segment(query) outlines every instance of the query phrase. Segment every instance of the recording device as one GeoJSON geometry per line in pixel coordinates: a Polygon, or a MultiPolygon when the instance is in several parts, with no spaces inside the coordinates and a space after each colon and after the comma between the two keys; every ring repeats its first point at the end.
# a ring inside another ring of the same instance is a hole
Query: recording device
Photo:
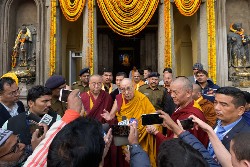
{"type": "Polygon", "coordinates": [[[152,113],[154,114],[143,114],[141,115],[142,119],[142,125],[147,125],[158,124],[162,124],[163,122],[163,118],[159,117],[160,114],[156,113],[152,113]]]}
{"type": "Polygon", "coordinates": [[[130,127],[125,125],[112,125],[112,135],[115,136],[127,136],[128,137],[130,131],[130,127]]]}
{"type": "Polygon", "coordinates": [[[194,118],[186,118],[188,119],[180,120],[180,122],[184,130],[186,130],[190,129],[194,127],[194,122],[191,120],[194,118]]]}
{"type": "Polygon", "coordinates": [[[59,100],[63,102],[66,102],[67,104],[67,100],[69,95],[72,91],[72,90],[61,89],[60,91],[60,95],[59,100]]]}
{"type": "Polygon", "coordinates": [[[39,121],[40,123],[41,118],[38,116],[30,112],[27,114],[27,119],[30,120],[31,120],[38,123],[39,121]]]}
{"type": "Polygon", "coordinates": [[[127,145],[129,144],[128,139],[128,138],[130,131],[130,127],[126,125],[114,125],[110,126],[112,127],[112,135],[114,136],[113,140],[114,138],[114,142],[115,146],[120,146],[127,145]]]}
{"type": "Polygon", "coordinates": [[[29,129],[31,134],[32,134],[37,130],[35,129],[39,129],[38,136],[39,137],[40,137],[44,134],[44,130],[43,126],[38,126],[40,125],[36,122],[32,120],[29,120],[29,129]]]}

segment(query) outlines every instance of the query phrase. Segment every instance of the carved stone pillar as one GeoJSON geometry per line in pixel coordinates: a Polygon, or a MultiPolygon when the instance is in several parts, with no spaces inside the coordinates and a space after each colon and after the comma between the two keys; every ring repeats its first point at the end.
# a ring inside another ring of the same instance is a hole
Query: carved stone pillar
{"type": "Polygon", "coordinates": [[[164,66],[164,52],[165,44],[164,40],[165,42],[165,37],[164,32],[165,34],[164,27],[164,5],[166,4],[162,3],[159,3],[158,10],[159,14],[158,15],[158,71],[161,72],[162,72],[165,67],[164,66]]]}
{"type": "Polygon", "coordinates": [[[216,9],[215,7],[216,13],[216,31],[217,39],[216,43],[217,49],[216,47],[217,53],[217,84],[221,86],[224,86],[229,85],[228,80],[228,64],[227,49],[227,45],[226,18],[226,0],[217,0],[216,3],[216,9]]]}
{"type": "Polygon", "coordinates": [[[194,61],[193,63],[199,62],[201,62],[203,65],[205,70],[208,71],[208,45],[207,40],[208,42],[207,35],[207,8],[206,3],[204,0],[203,3],[201,3],[199,12],[197,13],[198,17],[198,27],[199,25],[198,32],[198,53],[197,60],[196,62],[194,61]]]}

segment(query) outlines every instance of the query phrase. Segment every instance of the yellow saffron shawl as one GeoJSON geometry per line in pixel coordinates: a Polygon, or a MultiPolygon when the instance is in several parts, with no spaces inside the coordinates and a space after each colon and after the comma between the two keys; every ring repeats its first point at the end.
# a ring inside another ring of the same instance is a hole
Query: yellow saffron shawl
{"type": "Polygon", "coordinates": [[[139,143],[145,152],[146,151],[149,156],[151,164],[152,167],[156,167],[156,143],[153,135],[147,133],[146,131],[146,127],[142,125],[142,121],[141,116],[143,114],[147,114],[155,112],[155,109],[147,97],[143,94],[138,91],[135,91],[134,98],[126,104],[125,105],[125,100],[123,96],[122,97],[123,100],[120,112],[116,112],[116,115],[119,122],[122,121],[122,116],[126,116],[128,118],[126,119],[135,118],[138,120],[138,125],[139,143]]]}

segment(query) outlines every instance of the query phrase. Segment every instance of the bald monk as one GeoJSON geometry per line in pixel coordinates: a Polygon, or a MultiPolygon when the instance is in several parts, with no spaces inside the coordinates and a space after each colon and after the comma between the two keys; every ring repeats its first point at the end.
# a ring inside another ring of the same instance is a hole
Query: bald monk
{"type": "MultiPolygon", "coordinates": [[[[190,115],[194,115],[203,121],[206,122],[206,120],[201,108],[198,103],[193,100],[192,98],[193,86],[191,82],[185,77],[179,77],[173,81],[170,86],[171,96],[172,97],[174,102],[177,107],[173,114],[171,116],[172,120],[176,122],[177,124],[177,120],[182,120],[187,119],[190,115]]],[[[189,129],[190,133],[191,133],[206,147],[207,147],[208,141],[208,135],[200,128],[192,128],[194,129],[189,129]]],[[[164,140],[168,140],[173,138],[174,137],[174,133],[170,130],[167,131],[167,137],[163,135],[163,134],[156,130],[153,130],[153,134],[152,130],[148,130],[148,131],[154,135],[156,135],[156,139],[157,145],[158,147],[164,140]]]]}
{"type": "Polygon", "coordinates": [[[106,111],[102,114],[100,115],[108,121],[111,120],[117,116],[117,119],[119,122],[122,121],[122,117],[125,116],[129,119],[132,118],[136,118],[138,121],[138,127],[139,139],[139,143],[144,150],[148,153],[152,167],[156,167],[156,148],[155,141],[154,137],[148,134],[147,134],[145,126],[142,125],[141,115],[144,114],[154,113],[155,111],[154,107],[153,106],[149,100],[145,95],[134,89],[132,80],[127,78],[124,78],[120,84],[120,89],[122,93],[116,96],[116,99],[110,112],[106,111]]]}
{"type": "Polygon", "coordinates": [[[92,75],[89,80],[89,89],[91,89],[87,92],[84,92],[80,95],[82,100],[83,105],[86,112],[87,117],[88,116],[96,119],[102,123],[104,123],[106,122],[100,114],[102,114],[104,110],[110,110],[113,104],[113,102],[112,98],[108,93],[103,90],[102,89],[102,77],[99,75],[92,75]]]}

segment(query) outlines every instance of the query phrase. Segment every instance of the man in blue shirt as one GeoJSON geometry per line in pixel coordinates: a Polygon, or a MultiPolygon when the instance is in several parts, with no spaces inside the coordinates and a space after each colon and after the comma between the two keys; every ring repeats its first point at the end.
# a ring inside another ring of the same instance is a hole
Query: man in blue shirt
{"type": "MultiPolygon", "coordinates": [[[[230,142],[234,136],[235,136],[241,132],[250,132],[250,127],[245,120],[246,119],[242,119],[242,116],[245,110],[246,101],[244,95],[242,91],[236,88],[232,87],[222,87],[216,90],[215,97],[214,106],[216,114],[218,120],[217,125],[214,130],[218,137],[226,148],[227,148],[228,151],[230,147],[230,142]]],[[[211,145],[211,143],[209,143],[208,150],[209,151],[211,156],[215,157],[214,151],[211,145]]]]}

